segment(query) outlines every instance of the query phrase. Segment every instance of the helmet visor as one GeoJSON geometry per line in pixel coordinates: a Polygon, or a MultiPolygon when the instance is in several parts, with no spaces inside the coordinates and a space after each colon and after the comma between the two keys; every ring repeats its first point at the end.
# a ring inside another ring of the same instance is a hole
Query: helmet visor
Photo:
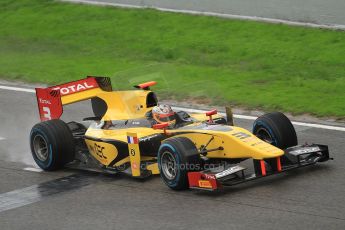
{"type": "Polygon", "coordinates": [[[162,114],[158,115],[157,119],[162,122],[167,122],[174,121],[175,119],[175,113],[170,113],[168,114],[162,114]]]}

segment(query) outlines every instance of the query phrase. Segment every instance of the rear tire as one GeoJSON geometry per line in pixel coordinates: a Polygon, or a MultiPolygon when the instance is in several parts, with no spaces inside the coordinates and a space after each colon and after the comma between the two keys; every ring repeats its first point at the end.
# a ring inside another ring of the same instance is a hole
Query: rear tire
{"type": "Polygon", "coordinates": [[[159,149],[157,159],[161,177],[165,183],[168,187],[174,190],[184,190],[189,188],[188,177],[188,172],[193,171],[200,170],[201,168],[200,161],[201,163],[200,155],[196,147],[193,142],[189,139],[185,137],[175,137],[167,140],[163,142],[159,149]]]}
{"type": "Polygon", "coordinates": [[[273,145],[283,150],[292,146],[296,146],[298,142],[296,132],[291,122],[283,113],[277,112],[272,112],[274,113],[269,113],[259,117],[255,121],[253,125],[253,134],[263,140],[268,142],[273,145]]]}
{"type": "Polygon", "coordinates": [[[75,152],[73,136],[67,124],[61,120],[49,120],[36,124],[32,129],[30,135],[30,144],[32,155],[34,159],[38,166],[44,170],[51,171],[60,169],[66,164],[74,160],[74,150],[75,152]]]}

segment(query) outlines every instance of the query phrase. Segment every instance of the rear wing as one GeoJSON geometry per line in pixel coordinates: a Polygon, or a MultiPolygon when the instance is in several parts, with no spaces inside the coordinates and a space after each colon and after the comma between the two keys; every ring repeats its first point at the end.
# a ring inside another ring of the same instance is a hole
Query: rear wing
{"type": "Polygon", "coordinates": [[[89,99],[95,97],[100,93],[107,91],[112,91],[112,88],[110,78],[106,77],[87,77],[87,78],[67,83],[46,88],[36,88],[36,94],[39,112],[40,117],[41,121],[44,121],[54,119],[59,119],[63,112],[63,105],[69,104],[89,99]]]}

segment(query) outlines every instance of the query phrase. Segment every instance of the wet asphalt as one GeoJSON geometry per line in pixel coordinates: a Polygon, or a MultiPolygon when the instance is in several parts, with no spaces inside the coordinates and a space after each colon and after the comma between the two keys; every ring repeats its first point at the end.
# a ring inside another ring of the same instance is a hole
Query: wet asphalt
{"type": "MultiPolygon", "coordinates": [[[[32,126],[39,121],[35,96],[31,93],[0,90],[0,119],[2,123],[0,131],[0,153],[0,230],[31,229],[147,229],[314,229],[345,229],[345,223],[345,165],[345,156],[344,152],[345,132],[298,126],[296,128],[300,143],[311,142],[329,145],[331,155],[336,160],[229,188],[222,192],[216,193],[189,191],[175,192],[166,187],[158,176],[143,181],[134,179],[121,175],[109,175],[72,169],[66,169],[55,172],[36,172],[23,170],[28,167],[36,167],[31,157],[29,147],[29,133],[32,126]]],[[[78,120],[91,114],[88,101],[75,105],[66,107],[63,120],[78,120]]],[[[252,121],[236,119],[235,124],[249,129],[252,125],[252,121]]]]}

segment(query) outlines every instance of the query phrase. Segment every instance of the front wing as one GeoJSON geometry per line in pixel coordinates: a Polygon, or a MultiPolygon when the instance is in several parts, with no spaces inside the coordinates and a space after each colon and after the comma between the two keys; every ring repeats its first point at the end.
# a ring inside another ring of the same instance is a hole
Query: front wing
{"type": "Polygon", "coordinates": [[[226,168],[222,167],[215,168],[198,172],[189,172],[188,175],[189,187],[193,189],[198,189],[212,191],[222,189],[223,187],[236,185],[242,183],[272,175],[273,175],[303,167],[313,165],[319,162],[323,162],[333,158],[329,158],[328,146],[316,144],[308,145],[307,144],[302,146],[297,146],[286,149],[284,155],[280,157],[260,160],[253,160],[254,170],[255,173],[246,174],[246,168],[239,165],[231,166],[226,168]]]}

